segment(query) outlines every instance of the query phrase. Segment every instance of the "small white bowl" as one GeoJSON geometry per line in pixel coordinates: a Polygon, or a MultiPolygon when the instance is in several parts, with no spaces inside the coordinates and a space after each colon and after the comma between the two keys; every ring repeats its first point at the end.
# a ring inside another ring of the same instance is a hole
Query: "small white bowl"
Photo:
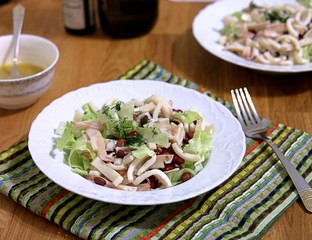
{"type": "MultiPolygon", "coordinates": [[[[35,103],[42,94],[48,89],[51,84],[54,74],[55,67],[59,57],[59,51],[55,44],[49,40],[35,35],[22,34],[20,40],[19,55],[18,62],[33,64],[43,68],[41,72],[30,76],[13,79],[0,79],[0,108],[11,109],[18,109],[27,107],[35,103]]],[[[12,63],[13,59],[13,35],[6,35],[4,36],[0,36],[0,65],[4,65],[12,63]]]]}

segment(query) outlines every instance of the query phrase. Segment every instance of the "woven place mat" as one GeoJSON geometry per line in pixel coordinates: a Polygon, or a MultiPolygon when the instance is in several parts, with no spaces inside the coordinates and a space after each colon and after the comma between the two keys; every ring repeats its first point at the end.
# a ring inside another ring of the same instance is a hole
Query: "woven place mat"
{"type": "MultiPolygon", "coordinates": [[[[264,142],[247,139],[247,149],[243,160],[237,171],[223,184],[209,192],[192,199],[171,204],[148,206],[129,206],[105,203],[89,199],[75,194],[64,189],[57,185],[40,172],[33,161],[27,147],[27,140],[20,143],[4,152],[0,153],[0,188],[2,193],[31,211],[57,224],[76,235],[85,239],[206,239],[258,239],[266,232],[285,210],[289,207],[298,199],[298,195],[288,175],[269,146],[264,142]]],[[[312,181],[312,136],[299,130],[280,124],[275,124],[267,120],[270,136],[286,156],[293,163],[308,182],[312,181]]],[[[155,63],[146,60],[141,62],[119,78],[121,79],[146,79],[164,81],[199,90],[203,93],[220,102],[233,111],[231,104],[219,99],[210,92],[200,88],[195,84],[174,75],[155,63]]]]}

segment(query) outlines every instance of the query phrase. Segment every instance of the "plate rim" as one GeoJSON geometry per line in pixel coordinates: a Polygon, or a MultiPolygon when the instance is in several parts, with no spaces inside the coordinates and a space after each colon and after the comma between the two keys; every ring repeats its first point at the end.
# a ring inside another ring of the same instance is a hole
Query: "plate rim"
{"type": "MultiPolygon", "coordinates": [[[[180,88],[186,91],[194,92],[196,94],[202,94],[196,90],[192,89],[182,86],[165,82],[160,81],[148,80],[136,80],[129,79],[125,80],[113,80],[101,83],[92,84],[66,93],[58,98],[54,100],[48,105],[40,112],[32,123],[28,137],[30,138],[28,144],[30,153],[35,163],[42,173],[54,182],[65,189],[82,196],[92,199],[104,202],[117,204],[130,205],[145,205],[166,204],[181,201],[192,198],[207,192],[218,186],[228,179],[237,169],[241,163],[246,150],[245,136],[241,128],[237,130],[242,137],[240,140],[240,144],[242,145],[242,149],[240,149],[239,160],[237,160],[236,164],[229,174],[224,178],[218,184],[214,186],[209,189],[204,189],[200,192],[189,194],[184,198],[182,197],[175,199],[164,199],[152,202],[148,202],[136,201],[136,202],[124,200],[119,200],[119,201],[115,199],[111,201],[108,199],[100,199],[96,197],[96,193],[94,196],[87,195],[73,189],[69,188],[63,183],[56,180],[51,177],[49,173],[42,169],[42,166],[38,160],[35,151],[33,151],[34,147],[33,136],[35,130],[34,128],[37,122],[49,109],[52,105],[64,100],[65,96],[69,96],[77,94],[82,91],[87,91],[94,88],[101,87],[105,88],[106,84],[116,84],[122,83],[129,84],[133,83],[140,84],[138,83],[156,84],[164,86],[169,86],[164,84],[170,84],[171,87],[176,88],[180,88]]],[[[236,119],[228,109],[220,103],[205,95],[202,95],[207,97],[210,101],[222,108],[229,113],[231,117],[231,121],[236,122],[240,128],[240,125],[236,119]]],[[[158,191],[163,191],[163,193],[168,194],[172,197],[173,192],[171,191],[175,188],[183,184],[178,185],[167,189],[157,190],[158,191]]],[[[136,192],[143,196],[150,195],[149,192],[157,192],[155,191],[149,191],[145,192],[136,192]]],[[[128,191],[117,190],[121,195],[127,195],[128,191]]],[[[106,188],[104,191],[108,190],[108,192],[112,190],[117,191],[114,189],[106,188]]],[[[55,128],[56,128],[59,123],[55,123],[55,128]]],[[[71,109],[74,113],[75,108],[71,109]]],[[[97,185],[96,184],[89,182],[93,185],[97,185]]],[[[105,102],[103,99],[103,105],[105,102]]],[[[76,175],[83,178],[77,174],[76,175]]]]}

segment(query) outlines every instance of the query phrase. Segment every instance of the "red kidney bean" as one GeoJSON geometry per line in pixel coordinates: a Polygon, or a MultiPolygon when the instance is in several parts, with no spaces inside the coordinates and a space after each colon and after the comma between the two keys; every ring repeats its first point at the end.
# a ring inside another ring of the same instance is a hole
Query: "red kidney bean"
{"type": "Polygon", "coordinates": [[[180,109],[172,109],[173,113],[174,112],[182,113],[183,111],[180,109]]]}
{"type": "Polygon", "coordinates": [[[165,155],[171,155],[172,153],[168,151],[166,149],[161,151],[163,152],[160,154],[165,155]]]}
{"type": "Polygon", "coordinates": [[[136,121],[138,117],[138,115],[137,114],[133,114],[133,120],[136,121]]]}
{"type": "Polygon", "coordinates": [[[194,135],[194,131],[190,131],[186,132],[186,134],[187,138],[188,136],[188,139],[192,139],[194,135]]]}
{"type": "Polygon", "coordinates": [[[116,156],[119,158],[123,158],[126,154],[124,150],[119,150],[116,152],[116,156]]]}
{"type": "Polygon", "coordinates": [[[103,178],[99,177],[95,177],[94,180],[95,183],[102,186],[106,185],[106,182],[103,178]]]}
{"type": "Polygon", "coordinates": [[[144,115],[146,116],[143,116],[140,120],[140,122],[141,126],[142,126],[147,123],[148,123],[149,118],[147,117],[149,116],[144,115]]]}
{"type": "Polygon", "coordinates": [[[155,150],[155,152],[158,156],[159,155],[163,153],[163,150],[159,147],[158,146],[155,150]]]}
{"type": "Polygon", "coordinates": [[[173,148],[170,146],[167,148],[162,148],[163,154],[173,154],[174,152],[173,148]]]}
{"type": "Polygon", "coordinates": [[[116,144],[117,147],[121,147],[125,145],[125,139],[119,139],[116,144]]]}
{"type": "Polygon", "coordinates": [[[188,144],[189,143],[189,139],[186,135],[185,138],[183,140],[183,144],[188,144]]]}
{"type": "Polygon", "coordinates": [[[169,152],[174,153],[174,151],[171,145],[167,148],[169,152]]]}
{"type": "Polygon", "coordinates": [[[152,189],[156,189],[158,186],[158,180],[155,176],[151,176],[147,179],[150,181],[148,181],[150,185],[150,186],[152,189]]]}
{"type": "Polygon", "coordinates": [[[182,164],[184,163],[184,159],[175,154],[172,160],[173,163],[182,164]]]}
{"type": "Polygon", "coordinates": [[[166,166],[161,170],[165,171],[169,171],[175,168],[171,165],[167,164],[168,165],[164,165],[166,166]]]}
{"type": "Polygon", "coordinates": [[[128,134],[130,136],[140,136],[140,135],[137,131],[133,131],[128,134]]]}
{"type": "Polygon", "coordinates": [[[187,172],[185,173],[183,173],[181,177],[181,179],[183,182],[187,181],[192,177],[191,174],[192,173],[187,172]]]}
{"type": "Polygon", "coordinates": [[[161,187],[162,185],[162,183],[158,181],[156,187],[157,188],[161,187]]]}

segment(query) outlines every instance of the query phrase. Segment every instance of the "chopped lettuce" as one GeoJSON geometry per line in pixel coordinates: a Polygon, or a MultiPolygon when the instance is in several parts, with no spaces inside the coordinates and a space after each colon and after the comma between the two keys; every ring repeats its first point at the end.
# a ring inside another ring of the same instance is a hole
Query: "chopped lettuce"
{"type": "Polygon", "coordinates": [[[303,48],[303,58],[304,58],[310,61],[311,63],[312,61],[312,45],[308,45],[304,47],[303,48]]]}
{"type": "Polygon", "coordinates": [[[56,148],[60,150],[61,151],[66,150],[70,150],[73,143],[76,141],[74,132],[71,129],[72,124],[73,123],[69,122],[64,126],[65,125],[61,125],[59,126],[63,129],[62,130],[58,129],[57,131],[59,132],[62,131],[62,135],[61,137],[56,139],[56,148]]]}
{"type": "Polygon", "coordinates": [[[73,168],[73,172],[74,172],[84,177],[88,176],[88,171],[87,170],[83,170],[79,168],[73,168]]]}
{"type": "Polygon", "coordinates": [[[132,155],[137,159],[142,160],[148,158],[146,157],[151,157],[155,155],[155,152],[151,150],[145,145],[141,145],[141,146],[131,152],[132,155]]]}
{"type": "Polygon", "coordinates": [[[231,36],[235,37],[238,33],[238,27],[234,24],[230,24],[228,25],[227,25],[223,28],[220,30],[220,34],[224,36],[231,36]]]}
{"type": "Polygon", "coordinates": [[[96,154],[93,149],[90,142],[83,141],[79,140],[77,140],[71,147],[71,149],[68,158],[67,157],[68,165],[73,168],[77,168],[81,170],[89,171],[91,166],[91,162],[90,159],[94,159],[96,156],[96,154]]]}
{"type": "Polygon", "coordinates": [[[125,119],[119,121],[119,122],[115,124],[115,128],[117,133],[117,138],[126,138],[126,136],[134,130],[136,125],[134,121],[126,118],[123,118],[125,119]]]}
{"type": "Polygon", "coordinates": [[[148,128],[139,127],[135,130],[143,137],[143,141],[149,143],[155,143],[160,146],[163,147],[167,148],[170,146],[168,134],[164,133],[163,133],[157,128],[150,127],[148,128]]]}
{"type": "Polygon", "coordinates": [[[121,104],[119,110],[118,109],[117,113],[120,119],[122,119],[133,120],[134,108],[134,104],[132,103],[128,103],[126,104],[121,104]]]}
{"type": "Polygon", "coordinates": [[[97,119],[97,113],[94,111],[89,103],[87,103],[83,105],[84,115],[83,113],[82,119],[83,121],[88,120],[97,119]]]}
{"type": "Polygon", "coordinates": [[[193,137],[185,147],[184,150],[185,152],[194,154],[198,154],[201,156],[207,156],[209,155],[211,151],[213,146],[212,139],[212,135],[210,130],[200,130],[200,129],[195,132],[193,137]]]}
{"type": "Polygon", "coordinates": [[[244,20],[242,19],[243,13],[242,11],[238,11],[233,13],[232,12],[232,16],[233,16],[240,20],[240,21],[244,20]]]}
{"type": "Polygon", "coordinates": [[[174,112],[173,114],[173,118],[180,120],[181,122],[188,123],[188,124],[192,123],[197,120],[199,120],[203,118],[199,112],[194,109],[189,109],[191,110],[187,110],[181,113],[179,112],[174,112]]]}
{"type": "Polygon", "coordinates": [[[185,173],[189,172],[193,177],[196,174],[192,169],[188,168],[184,168],[180,169],[176,168],[175,169],[168,171],[165,172],[167,176],[168,176],[171,181],[173,185],[176,185],[180,183],[181,181],[181,176],[185,173]]]}
{"type": "Polygon", "coordinates": [[[116,123],[114,119],[113,119],[108,115],[104,114],[100,114],[99,117],[99,119],[102,124],[104,128],[104,131],[103,129],[102,133],[105,139],[106,138],[113,138],[118,136],[118,132],[116,128],[116,123]]]}

